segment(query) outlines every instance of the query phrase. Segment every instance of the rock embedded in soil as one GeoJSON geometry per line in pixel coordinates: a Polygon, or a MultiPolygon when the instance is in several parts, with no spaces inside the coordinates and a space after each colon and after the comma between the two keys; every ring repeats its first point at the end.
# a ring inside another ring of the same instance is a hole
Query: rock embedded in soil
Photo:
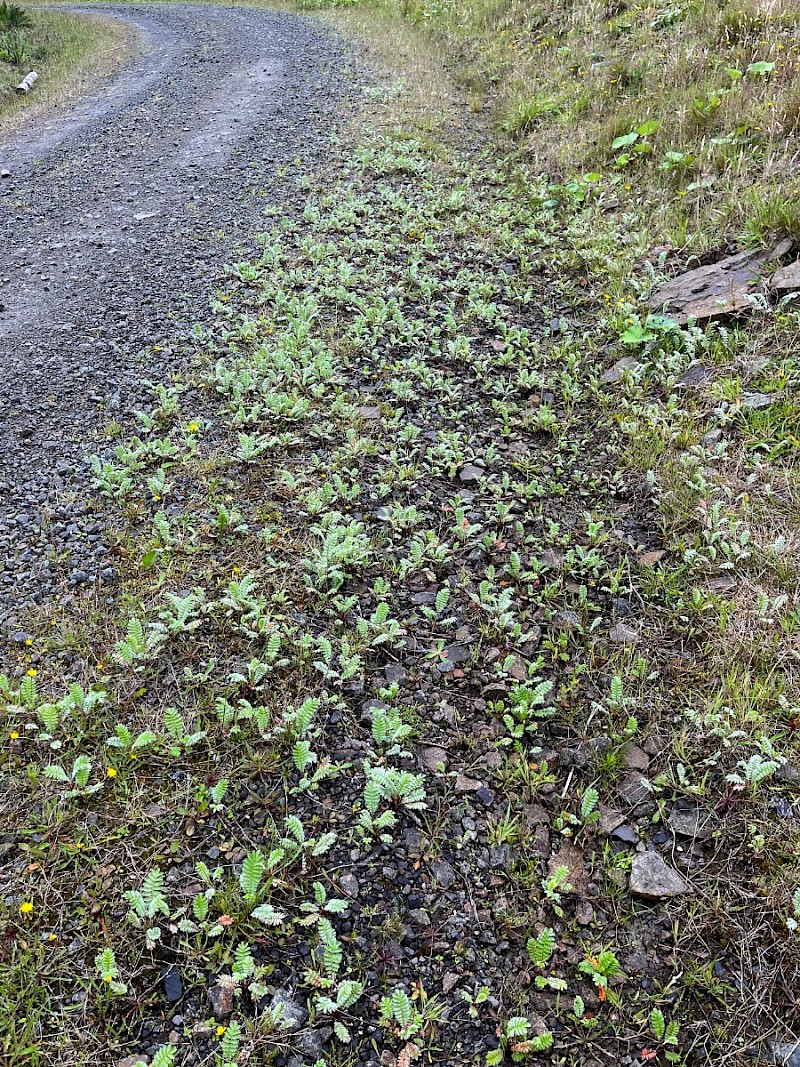
{"type": "Polygon", "coordinates": [[[447,766],[448,758],[445,750],[437,746],[428,746],[418,750],[418,755],[421,762],[431,773],[440,774],[447,770],[447,766]]]}
{"type": "Polygon", "coordinates": [[[564,840],[561,844],[558,852],[551,856],[548,865],[548,875],[554,876],[559,867],[566,867],[569,873],[567,881],[572,886],[571,890],[563,890],[584,897],[589,893],[589,878],[582,850],[571,842],[564,840]]]}
{"type": "Polygon", "coordinates": [[[768,1045],[772,1063],[778,1067],[800,1067],[800,1040],[781,1040],[770,1039],[768,1045]]]}
{"type": "Polygon", "coordinates": [[[702,840],[708,838],[712,832],[709,816],[697,808],[682,809],[674,806],[669,817],[668,824],[673,831],[680,836],[702,840]]]}
{"type": "Polygon", "coordinates": [[[177,967],[172,966],[162,968],[161,977],[162,986],[167,999],[171,1003],[176,1003],[183,997],[183,987],[181,977],[177,967]]]}
{"type": "Polygon", "coordinates": [[[758,392],[742,394],[739,405],[741,411],[746,412],[758,411],[770,407],[778,399],[775,395],[758,392]]]}
{"type": "Polygon", "coordinates": [[[432,860],[431,867],[431,871],[434,878],[441,888],[446,889],[450,888],[455,880],[455,873],[452,867],[447,861],[440,859],[432,860]]]}
{"type": "Polygon", "coordinates": [[[350,872],[345,872],[339,876],[338,881],[341,889],[349,898],[354,899],[358,897],[360,887],[357,878],[350,872]]]}
{"type": "Polygon", "coordinates": [[[220,975],[207,990],[207,998],[214,1017],[221,1022],[233,1012],[235,1000],[235,983],[230,975],[220,975]]]}
{"type": "Polygon", "coordinates": [[[658,853],[648,852],[635,855],[631,869],[629,888],[632,893],[650,899],[661,899],[683,895],[691,891],[690,886],[676,870],[668,865],[658,853]]]}
{"type": "Polygon", "coordinates": [[[639,639],[639,631],[634,627],[622,622],[618,622],[609,630],[609,638],[612,642],[622,644],[633,644],[639,639]]]}
{"type": "Polygon", "coordinates": [[[717,319],[752,311],[754,307],[752,296],[756,293],[764,293],[762,267],[788,254],[792,247],[792,241],[788,239],[769,251],[745,251],[687,272],[669,281],[650,297],[648,304],[654,311],[663,311],[679,325],[686,325],[691,318],[701,325],[717,319]]]}
{"type": "Polygon", "coordinates": [[[473,464],[466,464],[459,472],[459,479],[462,483],[467,484],[477,482],[484,476],[485,472],[483,469],[473,464]]]}
{"type": "Polygon", "coordinates": [[[800,260],[798,260],[776,271],[770,280],[770,285],[779,295],[783,295],[793,292],[800,292],[800,260]]]}
{"type": "Polygon", "coordinates": [[[650,758],[643,749],[636,745],[629,745],[626,750],[624,756],[625,767],[629,770],[634,771],[645,772],[649,769],[650,758]]]}
{"type": "Polygon", "coordinates": [[[640,367],[639,361],[634,356],[627,356],[620,359],[603,373],[601,381],[606,384],[618,384],[630,372],[632,372],[640,367]]]}
{"type": "Polygon", "coordinates": [[[287,1033],[296,1033],[304,1026],[308,1018],[308,1012],[300,999],[296,997],[291,989],[277,989],[270,999],[270,1008],[272,1012],[282,1009],[281,1022],[281,1028],[287,1033]]]}

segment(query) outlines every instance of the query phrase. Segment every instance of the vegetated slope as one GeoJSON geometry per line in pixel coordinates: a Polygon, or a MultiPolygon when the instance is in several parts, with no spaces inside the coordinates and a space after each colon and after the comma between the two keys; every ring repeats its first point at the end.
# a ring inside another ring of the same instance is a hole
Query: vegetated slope
{"type": "Polygon", "coordinates": [[[41,112],[48,106],[78,94],[95,75],[110,73],[130,49],[133,40],[126,26],[107,18],[42,10],[6,2],[0,4],[0,131],[10,128],[31,108],[41,112]],[[25,95],[16,94],[15,88],[32,69],[40,75],[35,90],[25,95]]]}
{"type": "MultiPolygon", "coordinates": [[[[797,975],[796,652],[791,432],[770,443],[761,412],[747,412],[734,389],[756,386],[790,403],[794,366],[775,354],[757,368],[737,370],[748,335],[725,327],[679,329],[638,317],[638,297],[656,270],[630,270],[645,245],[631,242],[612,173],[552,183],[518,161],[465,149],[411,84],[396,80],[364,93],[363,118],[322,171],[299,178],[309,200],[296,219],[274,210],[257,259],[236,264],[196,334],[196,380],[159,389],[135,436],[95,461],[98,512],[115,527],[114,560],[124,578],[112,604],[52,605],[6,683],[8,860],[6,1005],[25,1005],[3,1036],[10,1057],[83,1063],[141,1051],[181,1063],[274,1053],[276,1062],[410,1063],[419,1053],[438,1063],[743,1062],[771,1036],[789,1040],[797,975]],[[701,364],[717,378],[689,398],[679,379],[701,364]]],[[[796,328],[794,313],[763,310],[762,336],[796,328]]]]}

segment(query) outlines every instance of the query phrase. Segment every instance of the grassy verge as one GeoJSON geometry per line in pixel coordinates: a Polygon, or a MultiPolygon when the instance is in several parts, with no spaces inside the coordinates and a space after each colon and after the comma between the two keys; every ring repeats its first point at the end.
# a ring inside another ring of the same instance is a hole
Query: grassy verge
{"type": "Polygon", "coordinates": [[[10,130],[26,118],[30,118],[55,104],[80,95],[96,79],[112,71],[132,48],[132,36],[129,29],[113,19],[40,10],[33,6],[25,9],[20,24],[13,15],[10,20],[0,15],[0,133],[10,130]],[[41,78],[32,91],[24,96],[15,94],[15,88],[30,70],[36,70],[41,78]]]}
{"type": "Polygon", "coordinates": [[[119,583],[76,606],[51,604],[16,651],[3,687],[4,861],[0,1047],[10,1064],[111,1062],[130,1053],[164,1062],[388,1063],[744,1063],[797,1031],[799,872],[797,717],[796,359],[797,312],[761,306],[751,325],[675,329],[641,319],[640,298],[657,276],[646,195],[622,174],[542,176],[543,162],[476,144],[466,115],[412,22],[360,7],[351,14],[398,68],[366,89],[324,172],[291,176],[308,195],[301,217],[266,212],[258,257],[234,265],[196,334],[196,379],[162,386],[123,441],[95,460],[98,516],[112,529],[119,583]],[[655,860],[670,868],[674,897],[642,895],[641,869],[655,860]],[[676,388],[680,376],[701,364],[714,373],[696,393],[676,388]],[[769,407],[749,412],[741,396],[756,390],[775,396],[769,407]],[[621,355],[636,356],[617,375],[605,374],[621,355]]]}

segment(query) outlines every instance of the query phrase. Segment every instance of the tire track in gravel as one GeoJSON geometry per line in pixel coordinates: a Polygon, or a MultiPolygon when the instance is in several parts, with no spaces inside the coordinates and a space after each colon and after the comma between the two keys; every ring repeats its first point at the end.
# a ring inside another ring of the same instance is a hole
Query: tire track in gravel
{"type": "Polygon", "coordinates": [[[0,185],[0,623],[13,632],[30,606],[54,592],[94,581],[112,582],[100,526],[85,505],[90,488],[86,455],[108,444],[102,428],[145,403],[144,380],[165,380],[182,366],[174,345],[154,354],[153,345],[187,336],[194,322],[208,314],[208,296],[224,264],[251,249],[264,205],[282,200],[290,213],[294,182],[278,176],[279,167],[298,158],[307,166],[323,151],[343,94],[352,78],[353,61],[342,41],[301,17],[250,8],[152,4],[92,7],[92,11],[126,19],[141,33],[141,49],[121,73],[71,108],[63,106],[33,128],[21,130],[0,146],[0,166],[12,172],[0,185]]]}

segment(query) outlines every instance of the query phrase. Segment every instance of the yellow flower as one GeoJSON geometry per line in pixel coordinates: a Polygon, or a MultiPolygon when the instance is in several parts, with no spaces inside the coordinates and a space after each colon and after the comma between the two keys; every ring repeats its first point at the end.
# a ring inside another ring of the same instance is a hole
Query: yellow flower
{"type": "Polygon", "coordinates": [[[223,1025],[218,1025],[216,1029],[216,1036],[219,1037],[223,1036],[226,1031],[227,1027],[223,1025]]]}
{"type": "Polygon", "coordinates": [[[17,731],[11,731],[10,736],[10,740],[14,740],[18,739],[20,735],[17,731]]]}
{"type": "Polygon", "coordinates": [[[105,664],[101,662],[96,665],[96,670],[101,671],[105,670],[105,664]]]}
{"type": "Polygon", "coordinates": [[[20,906],[20,911],[23,915],[28,914],[32,912],[34,907],[33,902],[29,901],[23,901],[20,906]]]}
{"type": "Polygon", "coordinates": [[[193,422],[189,426],[189,431],[192,432],[196,432],[200,429],[198,424],[193,422]]]}
{"type": "Polygon", "coordinates": [[[30,647],[33,643],[33,642],[31,638],[27,638],[25,641],[25,645],[30,647]]]}
{"type": "Polygon", "coordinates": [[[108,778],[113,778],[117,776],[117,771],[114,767],[110,766],[107,769],[106,774],[108,778]]]}
{"type": "Polygon", "coordinates": [[[28,676],[32,678],[36,676],[38,672],[35,668],[31,668],[26,672],[28,676]]]}
{"type": "Polygon", "coordinates": [[[104,976],[104,982],[111,984],[112,980],[112,976],[108,975],[104,976]]]}

